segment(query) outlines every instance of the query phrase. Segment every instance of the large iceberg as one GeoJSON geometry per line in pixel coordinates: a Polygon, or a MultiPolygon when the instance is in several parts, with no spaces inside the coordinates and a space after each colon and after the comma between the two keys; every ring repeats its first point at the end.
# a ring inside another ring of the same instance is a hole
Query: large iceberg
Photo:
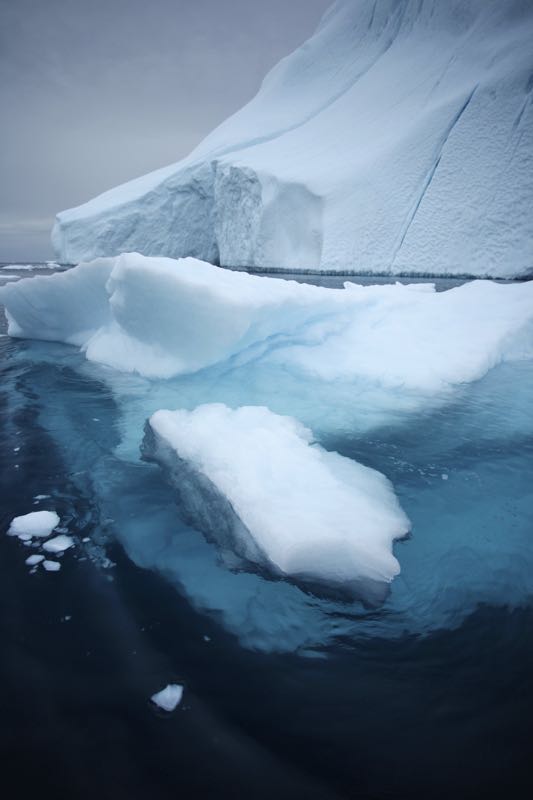
{"type": "MultiPolygon", "coordinates": [[[[333,392],[337,386],[357,381],[371,383],[389,390],[435,394],[478,379],[499,362],[533,356],[533,282],[504,285],[489,281],[476,281],[439,293],[432,284],[365,286],[347,282],[341,290],[230,271],[193,259],[148,258],[137,254],[124,254],[116,258],[100,259],[51,276],[38,276],[1,287],[0,298],[6,308],[9,335],[80,345],[89,360],[149,378],[167,378],[199,372],[218,364],[249,369],[258,364],[280,368],[305,384],[328,384],[333,392]]],[[[237,382],[242,397],[247,378],[241,375],[237,382]]]]}
{"type": "Polygon", "coordinates": [[[400,507],[389,481],[380,473],[313,443],[312,432],[293,418],[274,414],[265,407],[243,407],[233,410],[222,404],[207,404],[190,411],[159,410],[151,418],[145,445],[146,455],[171,469],[180,497],[180,505],[207,534],[240,553],[247,561],[267,565],[275,574],[292,577],[305,583],[338,587],[350,594],[361,594],[366,597],[381,591],[399,572],[398,562],[391,552],[393,540],[405,536],[409,530],[409,522],[400,507]]]}
{"type": "Polygon", "coordinates": [[[52,238],[59,260],[71,263],[134,250],[146,255],[191,256],[222,265],[274,268],[421,274],[467,274],[481,276],[521,276],[533,269],[533,47],[533,3],[523,0],[338,0],[325,16],[313,37],[269,72],[255,98],[213,132],[183,161],[124,184],[58,216],[52,238]]]}

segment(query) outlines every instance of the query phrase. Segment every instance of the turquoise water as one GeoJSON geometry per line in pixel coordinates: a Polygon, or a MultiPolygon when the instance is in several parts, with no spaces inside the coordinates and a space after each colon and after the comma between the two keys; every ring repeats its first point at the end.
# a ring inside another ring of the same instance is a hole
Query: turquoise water
{"type": "Polygon", "coordinates": [[[24,563],[27,547],[2,535],[2,664],[3,750],[14,773],[28,762],[43,768],[53,758],[55,775],[47,771],[33,786],[78,797],[93,796],[107,780],[115,797],[225,796],[280,797],[474,797],[517,792],[528,780],[533,654],[533,363],[500,364],[479,381],[429,405],[413,397],[392,407],[376,392],[338,393],[331,409],[331,387],[318,387],[312,398],[301,393],[279,373],[211,370],[194,377],[154,384],[89,363],[70,346],[2,339],[2,527],[14,516],[41,507],[55,508],[77,544],[64,558],[58,575],[30,574],[24,563]],[[238,396],[241,403],[263,402],[312,424],[320,443],[385,473],[413,524],[411,537],[394,547],[402,569],[382,607],[372,609],[318,597],[268,575],[234,568],[181,516],[174,489],[161,469],[139,457],[145,419],[156,408],[222,400],[233,404],[238,396]],[[171,719],[160,717],[148,704],[149,695],[174,679],[185,685],[185,702],[171,719]],[[98,760],[99,775],[89,767],[98,760]]]}

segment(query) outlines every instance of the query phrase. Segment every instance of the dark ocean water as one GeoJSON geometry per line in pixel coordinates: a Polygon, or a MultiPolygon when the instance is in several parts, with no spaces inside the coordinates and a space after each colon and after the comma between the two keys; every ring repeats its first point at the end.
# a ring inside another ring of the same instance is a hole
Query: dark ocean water
{"type": "MultiPolygon", "coordinates": [[[[180,520],[174,493],[156,466],[119,457],[124,421],[121,395],[102,367],[87,364],[73,347],[0,338],[1,392],[0,434],[2,446],[0,545],[1,594],[0,733],[3,784],[14,798],[140,798],[426,798],[529,797],[533,787],[531,774],[533,697],[533,370],[530,364],[502,365],[444,409],[420,414],[401,430],[392,425],[356,437],[347,430],[323,443],[387,473],[413,523],[413,539],[398,545],[403,577],[382,610],[325,603],[256,576],[235,575],[216,565],[215,551],[180,520]],[[30,572],[24,561],[31,549],[3,534],[13,516],[40,508],[55,508],[77,544],[63,555],[60,573],[30,572]],[[164,714],[149,703],[150,695],[172,681],[185,685],[184,701],[172,715],[164,714]],[[433,563],[429,550],[442,546],[442,557],[433,563]]],[[[133,382],[122,386],[123,397],[137,390],[133,382]]]]}

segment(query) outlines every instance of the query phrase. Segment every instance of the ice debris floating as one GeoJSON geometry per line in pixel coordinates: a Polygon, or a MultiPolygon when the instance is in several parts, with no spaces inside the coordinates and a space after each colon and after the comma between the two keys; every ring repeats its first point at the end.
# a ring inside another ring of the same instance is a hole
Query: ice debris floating
{"type": "Polygon", "coordinates": [[[31,566],[35,566],[44,561],[45,557],[39,554],[35,554],[30,556],[25,560],[26,565],[31,566]]]}
{"type": "Polygon", "coordinates": [[[194,515],[205,532],[232,546],[247,559],[267,566],[277,574],[297,578],[310,583],[334,585],[355,593],[365,591],[361,584],[388,584],[400,570],[392,551],[393,541],[409,533],[409,521],[401,509],[390,482],[380,473],[313,443],[313,434],[295,419],[275,414],[263,407],[243,407],[233,410],[222,404],[208,404],[191,411],[158,411],[150,419],[151,432],[145,447],[148,456],[171,467],[185,508],[194,515]]]}
{"type": "Polygon", "coordinates": [[[45,571],[52,572],[56,572],[60,570],[62,565],[58,562],[49,560],[44,560],[42,564],[42,565],[45,570],[45,571]]]}
{"type": "Polygon", "coordinates": [[[43,549],[48,552],[53,553],[60,553],[68,549],[74,545],[73,539],[69,536],[62,534],[46,541],[43,545],[43,549]]]}
{"type": "Polygon", "coordinates": [[[230,360],[241,365],[251,362],[276,365],[301,378],[336,385],[340,382],[371,381],[383,387],[432,393],[479,378],[500,361],[533,357],[533,282],[505,285],[479,280],[437,294],[432,284],[363,286],[347,282],[344,289],[333,289],[230,271],[193,259],[147,258],[138,254],[124,254],[114,259],[100,259],[61,273],[24,280],[0,288],[0,300],[5,305],[11,336],[66,342],[81,347],[89,360],[152,378],[172,378],[230,360]]]}
{"type": "Polygon", "coordinates": [[[47,511],[43,510],[28,513],[28,514],[16,517],[12,520],[7,534],[28,540],[33,537],[44,538],[50,536],[53,530],[59,525],[60,519],[58,515],[53,511],[47,511]]]}
{"type": "Polygon", "coordinates": [[[147,255],[196,256],[220,265],[382,272],[516,276],[532,270],[533,144],[533,104],[531,100],[533,65],[533,2],[516,0],[338,0],[326,14],[314,35],[266,76],[256,97],[208,136],[186,159],[111,190],[82,205],[58,214],[52,238],[59,259],[70,263],[135,250],[147,255]]]}
{"type": "Polygon", "coordinates": [[[183,686],[176,684],[169,684],[163,689],[151,696],[151,701],[160,708],[168,712],[172,712],[181,702],[183,694],[183,686]]]}

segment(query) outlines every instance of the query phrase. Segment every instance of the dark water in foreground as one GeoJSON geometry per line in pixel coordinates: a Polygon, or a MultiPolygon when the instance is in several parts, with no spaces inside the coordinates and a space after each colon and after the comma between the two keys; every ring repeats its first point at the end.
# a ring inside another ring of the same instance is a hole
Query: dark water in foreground
{"type": "Polygon", "coordinates": [[[0,683],[2,782],[13,797],[110,798],[399,798],[529,797],[531,790],[533,675],[532,541],[533,501],[533,432],[531,424],[533,370],[526,367],[502,369],[467,393],[455,407],[417,417],[412,426],[370,433],[354,441],[347,433],[334,442],[336,448],[388,473],[414,526],[413,540],[401,545],[402,569],[424,626],[397,623],[395,599],[379,612],[322,605],[306,618],[303,605],[282,609],[283,626],[270,609],[261,576],[254,577],[249,596],[237,585],[242,576],[224,576],[224,595],[235,591],[234,617],[216,600],[215,583],[223,578],[208,564],[212,553],[198,539],[176,519],[174,494],[153,465],[123,461],[114,453],[121,437],[121,408],[101,369],[87,366],[72,347],[0,339],[1,368],[0,433],[2,448],[0,543],[0,683]],[[60,573],[29,572],[23,561],[31,550],[3,533],[14,515],[53,506],[76,539],[76,548],[64,554],[60,573]],[[295,639],[306,639],[319,610],[339,633],[314,644],[312,654],[273,646],[292,627],[295,639]],[[428,575],[422,543],[433,534],[464,537],[465,548],[444,553],[442,573],[428,575]],[[156,710],[147,698],[172,680],[185,685],[184,703],[170,716],[156,710]],[[458,616],[448,595],[455,587],[474,588],[481,599],[458,616]],[[160,552],[177,560],[172,570],[152,569],[160,552]],[[190,584],[201,584],[208,599],[192,596],[190,584]],[[150,544],[142,543],[142,529],[150,532],[150,544]],[[176,536],[183,544],[169,550],[176,536]],[[51,497],[36,504],[35,495],[51,497]]]}

